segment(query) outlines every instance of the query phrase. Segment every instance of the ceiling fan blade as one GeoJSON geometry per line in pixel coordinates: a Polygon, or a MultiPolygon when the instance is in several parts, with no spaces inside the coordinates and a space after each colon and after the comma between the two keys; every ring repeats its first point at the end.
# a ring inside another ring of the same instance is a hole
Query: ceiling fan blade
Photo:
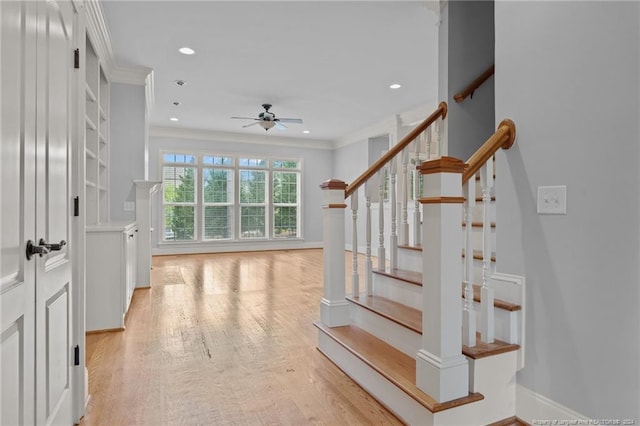
{"type": "Polygon", "coordinates": [[[277,121],[291,123],[303,124],[303,120],[298,118],[278,118],[277,121]]]}
{"type": "Polygon", "coordinates": [[[260,123],[257,121],[243,126],[242,127],[244,128],[249,127],[260,123]]]}
{"type": "Polygon", "coordinates": [[[259,120],[259,119],[252,117],[243,117],[233,116],[229,118],[234,119],[240,119],[255,120],[259,120]]]}
{"type": "Polygon", "coordinates": [[[284,130],[288,129],[288,127],[278,121],[275,122],[275,127],[279,129],[280,130],[284,130]]]}

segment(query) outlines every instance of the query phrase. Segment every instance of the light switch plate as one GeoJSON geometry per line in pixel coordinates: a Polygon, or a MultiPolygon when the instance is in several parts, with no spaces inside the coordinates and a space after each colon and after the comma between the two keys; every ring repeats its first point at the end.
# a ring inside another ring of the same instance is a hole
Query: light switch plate
{"type": "Polygon", "coordinates": [[[124,201],[124,211],[135,211],[135,202],[124,201]]]}
{"type": "Polygon", "coordinates": [[[562,215],[566,214],[567,204],[567,189],[566,185],[562,185],[558,186],[544,186],[538,187],[537,202],[537,214],[558,214],[562,215]]]}

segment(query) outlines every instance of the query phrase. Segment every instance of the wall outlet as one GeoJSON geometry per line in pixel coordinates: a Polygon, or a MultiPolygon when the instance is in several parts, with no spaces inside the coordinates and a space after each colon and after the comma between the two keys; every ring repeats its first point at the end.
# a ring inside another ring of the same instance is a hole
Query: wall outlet
{"type": "Polygon", "coordinates": [[[544,186],[538,187],[537,202],[537,214],[566,214],[567,202],[567,187],[563,185],[561,186],[544,186]]]}
{"type": "Polygon", "coordinates": [[[135,202],[124,201],[124,211],[135,211],[135,202]]]}

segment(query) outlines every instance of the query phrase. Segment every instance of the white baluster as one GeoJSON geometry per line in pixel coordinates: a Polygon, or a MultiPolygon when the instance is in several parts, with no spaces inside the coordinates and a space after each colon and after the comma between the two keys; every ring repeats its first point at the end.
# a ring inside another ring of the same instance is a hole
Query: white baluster
{"type": "Polygon", "coordinates": [[[408,173],[409,155],[408,149],[404,149],[401,154],[402,168],[402,181],[401,189],[402,187],[401,201],[401,228],[400,232],[402,244],[409,245],[409,234],[408,211],[408,191],[409,177],[408,173]]]}
{"type": "Polygon", "coordinates": [[[482,192],[483,214],[483,256],[482,277],[481,300],[482,323],[480,332],[482,341],[488,343],[493,343],[494,339],[494,290],[488,286],[488,282],[491,265],[491,226],[490,222],[489,211],[491,200],[491,190],[493,186],[493,161],[490,160],[481,168],[480,172],[482,192]]]}
{"type": "MultiPolygon", "coordinates": [[[[422,177],[415,163],[413,173],[413,197],[414,201],[413,224],[413,246],[421,246],[421,237],[422,233],[421,228],[420,203],[421,194],[420,191],[420,182],[422,177]]],[[[416,160],[416,163],[419,161],[419,153],[420,145],[417,140],[414,143],[414,152],[416,160]]]]}
{"type": "Polygon", "coordinates": [[[391,213],[390,258],[390,269],[397,269],[397,253],[398,249],[397,225],[397,201],[396,188],[397,166],[397,156],[391,160],[389,170],[390,168],[390,201],[391,213]]]}
{"type": "Polygon", "coordinates": [[[473,304],[473,282],[474,276],[473,259],[472,230],[473,210],[475,203],[475,175],[465,185],[463,189],[466,201],[464,205],[465,217],[465,281],[463,320],[463,344],[470,347],[476,346],[476,313],[473,304]]]}
{"type": "Polygon", "coordinates": [[[366,281],[366,290],[367,296],[373,295],[373,276],[372,272],[373,268],[371,252],[372,245],[371,232],[372,228],[371,205],[372,198],[377,190],[377,176],[375,176],[365,183],[366,216],[366,255],[365,259],[366,281]]]}
{"type": "Polygon", "coordinates": [[[432,128],[431,126],[426,129],[424,133],[426,133],[426,161],[430,160],[432,156],[432,128]]]}
{"type": "Polygon", "coordinates": [[[378,266],[378,270],[384,271],[386,267],[386,256],[384,244],[384,188],[386,179],[385,172],[387,167],[383,167],[379,172],[379,227],[378,266]]]}
{"type": "Polygon", "coordinates": [[[360,293],[358,267],[358,250],[357,227],[358,198],[358,197],[358,190],[352,193],[350,198],[352,214],[352,277],[352,294],[354,298],[358,298],[360,293]]]}
{"type": "Polygon", "coordinates": [[[436,144],[437,156],[439,157],[443,155],[442,152],[443,135],[444,119],[439,119],[434,123],[434,130],[436,134],[436,144]]]}

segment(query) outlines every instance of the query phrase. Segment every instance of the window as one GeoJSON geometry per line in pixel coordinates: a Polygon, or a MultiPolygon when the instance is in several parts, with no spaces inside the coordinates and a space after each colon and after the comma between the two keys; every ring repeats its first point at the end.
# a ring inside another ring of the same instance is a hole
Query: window
{"type": "Polygon", "coordinates": [[[165,154],[164,159],[165,164],[163,168],[163,201],[164,223],[164,240],[171,241],[186,241],[195,239],[196,178],[197,169],[186,165],[195,163],[195,157],[187,155],[173,154],[165,154]]]}
{"type": "Polygon", "coordinates": [[[301,161],[289,159],[272,159],[256,156],[238,157],[226,155],[177,153],[162,153],[162,164],[164,189],[163,204],[164,218],[163,241],[215,241],[260,240],[299,238],[301,206],[300,199],[301,161]]]}

